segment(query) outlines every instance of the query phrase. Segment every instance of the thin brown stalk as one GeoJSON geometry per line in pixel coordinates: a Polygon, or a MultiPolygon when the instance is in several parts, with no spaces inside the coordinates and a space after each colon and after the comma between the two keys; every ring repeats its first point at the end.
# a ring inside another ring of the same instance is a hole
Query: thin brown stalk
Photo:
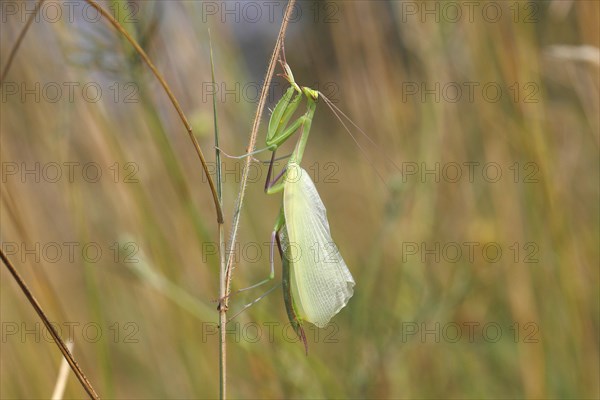
{"type": "Polygon", "coordinates": [[[139,54],[142,59],[148,66],[156,78],[160,83],[171,101],[186,129],[196,151],[208,180],[209,185],[211,190],[217,214],[217,222],[220,224],[224,222],[222,208],[218,198],[216,187],[213,179],[209,171],[207,163],[199,144],[193,133],[192,128],[172,91],[160,73],[142,48],[117,20],[109,13],[93,0],[85,0],[104,17],[123,35],[139,54]]]}
{"type": "Polygon", "coordinates": [[[38,14],[42,4],[46,0],[39,0],[35,7],[33,12],[30,16],[26,22],[10,52],[7,63],[6,64],[0,75],[0,83],[3,83],[7,74],[12,64],[14,58],[19,48],[22,41],[33,22],[38,14]]]}
{"type": "MultiPolygon", "coordinates": [[[[255,116],[247,150],[248,153],[252,152],[255,147],[257,135],[260,125],[268,92],[277,62],[285,37],[289,21],[292,17],[296,0],[289,0],[275,46],[269,64],[255,116]]],[[[252,157],[247,157],[243,168],[239,192],[233,219],[230,239],[229,244],[230,249],[234,248],[237,237],[240,216],[247,184],[249,168],[252,161],[252,157]]],[[[226,295],[228,296],[230,292],[230,286],[232,275],[232,266],[234,257],[230,254],[228,258],[226,274],[226,295]]],[[[228,301],[228,297],[223,298],[224,309],[227,309],[228,301]]]]}
{"type": "MultiPolygon", "coordinates": [[[[223,264],[223,252],[225,249],[225,242],[222,229],[220,229],[221,268],[220,291],[219,317],[220,337],[220,378],[221,390],[220,395],[222,400],[226,398],[226,330],[228,302],[232,276],[232,269],[233,258],[230,253],[227,259],[227,263],[223,264]]],[[[290,0],[287,5],[275,46],[269,63],[252,127],[247,152],[251,152],[255,149],[256,140],[269,89],[276,65],[285,37],[286,31],[294,9],[295,0],[290,0]]],[[[229,249],[234,248],[237,236],[241,212],[247,184],[249,168],[252,160],[249,156],[244,165],[235,211],[233,217],[231,233],[229,245],[229,249]]]]}
{"type": "Polygon", "coordinates": [[[94,389],[91,383],[86,376],[73,357],[70,351],[54,327],[51,323],[38,302],[31,292],[26,284],[12,264],[0,248],[0,256],[3,262],[40,318],[41,318],[46,328],[50,333],[59,349],[67,361],[83,387],[91,399],[99,399],[98,395],[94,389]]]}
{"type": "MultiPolygon", "coordinates": [[[[226,337],[226,333],[225,326],[227,322],[227,310],[223,307],[221,302],[219,309],[219,325],[220,329],[219,344],[219,375],[220,395],[220,399],[226,399],[227,389],[227,385],[226,362],[227,358],[226,337]]],[[[226,287],[227,289],[225,277],[227,276],[226,269],[225,248],[226,248],[224,228],[224,224],[219,224],[219,238],[220,274],[219,291],[221,298],[227,296],[226,287]]]]}

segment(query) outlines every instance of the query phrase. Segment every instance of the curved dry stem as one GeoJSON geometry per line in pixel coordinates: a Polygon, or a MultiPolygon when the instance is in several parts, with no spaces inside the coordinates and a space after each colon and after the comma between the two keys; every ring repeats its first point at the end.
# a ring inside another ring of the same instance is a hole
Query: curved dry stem
{"type": "Polygon", "coordinates": [[[33,22],[38,14],[42,4],[46,0],[39,0],[35,7],[33,12],[29,18],[26,22],[10,52],[7,63],[6,64],[0,75],[0,83],[3,83],[7,74],[10,69],[13,60],[19,48],[22,41],[30,27],[33,22]]]}
{"type": "Polygon", "coordinates": [[[87,0],[85,1],[93,7],[115,27],[127,40],[134,48],[153,73],[162,86],[172,103],[184,125],[192,142],[207,177],[212,194],[217,214],[217,222],[220,224],[224,222],[222,208],[218,198],[216,187],[213,179],[209,172],[207,163],[199,144],[193,133],[191,126],[181,108],[178,101],[170,89],[170,88],[160,73],[149,58],[145,52],[135,40],[113,16],[101,7],[93,0],[87,0]]]}
{"type": "Polygon", "coordinates": [[[98,395],[94,389],[91,383],[86,376],[73,357],[67,346],[61,338],[55,328],[49,320],[38,302],[31,292],[26,284],[12,264],[0,248],[0,256],[3,262],[31,304],[53,338],[56,344],[85,390],[92,399],[99,399],[98,395]]]}

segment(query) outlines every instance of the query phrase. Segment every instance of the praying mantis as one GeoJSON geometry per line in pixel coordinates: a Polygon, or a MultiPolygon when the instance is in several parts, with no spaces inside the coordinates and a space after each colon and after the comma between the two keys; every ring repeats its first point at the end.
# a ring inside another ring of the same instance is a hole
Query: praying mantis
{"type": "Polygon", "coordinates": [[[284,301],[291,326],[304,344],[307,353],[308,347],[302,323],[306,321],[322,328],[346,305],[353,294],[354,280],[332,239],[324,205],[309,175],[300,165],[307,141],[320,92],[306,87],[300,87],[295,81],[291,70],[284,58],[279,60],[284,72],[281,76],[289,82],[290,86],[274,108],[268,126],[266,141],[267,149],[272,152],[265,184],[265,192],[270,195],[283,191],[283,201],[271,235],[270,258],[271,271],[268,280],[274,279],[274,243],[277,243],[282,262],[282,282],[284,301]],[[300,132],[300,137],[284,169],[272,181],[273,166],[277,149],[297,132],[300,132]],[[294,121],[289,123],[304,97],[306,101],[306,112],[294,121]]]}
{"type": "MultiPolygon", "coordinates": [[[[284,71],[281,76],[291,84],[273,110],[268,125],[265,148],[235,158],[245,157],[265,151],[272,151],[264,189],[267,194],[283,193],[283,200],[271,234],[270,249],[270,274],[268,278],[243,290],[252,289],[274,279],[274,250],[276,242],[282,262],[282,284],[284,301],[289,321],[308,353],[308,344],[302,323],[306,321],[322,328],[346,305],[353,294],[354,280],[332,239],[324,205],[308,173],[300,166],[308,138],[318,99],[322,97],[331,108],[331,102],[320,92],[297,84],[282,52],[282,57],[279,61],[284,71]],[[300,137],[286,165],[278,175],[271,181],[277,149],[299,131],[300,137]],[[294,121],[290,121],[303,99],[306,99],[306,112],[294,121]]],[[[261,299],[272,291],[275,287],[244,307],[242,311],[261,299]]]]}

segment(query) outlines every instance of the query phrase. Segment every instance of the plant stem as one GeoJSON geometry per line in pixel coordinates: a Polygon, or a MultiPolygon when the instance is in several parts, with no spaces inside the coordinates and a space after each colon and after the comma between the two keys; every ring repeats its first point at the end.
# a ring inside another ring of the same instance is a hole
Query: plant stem
{"type": "Polygon", "coordinates": [[[211,190],[217,214],[217,223],[223,223],[223,217],[222,208],[218,198],[217,192],[213,178],[209,172],[207,163],[199,144],[186,117],[181,108],[178,101],[172,92],[170,88],[160,73],[149,58],[145,52],[135,40],[115,18],[101,7],[94,0],[87,0],[85,1],[93,7],[104,17],[127,39],[150,69],[162,86],[177,112],[185,127],[196,151],[208,180],[209,185],[211,190]]]}
{"type": "MultiPolygon", "coordinates": [[[[226,331],[225,327],[227,322],[228,297],[230,293],[230,289],[232,274],[232,268],[233,258],[231,253],[228,255],[226,264],[224,256],[226,247],[222,225],[221,223],[219,226],[219,240],[221,267],[220,292],[219,316],[220,342],[220,399],[226,399],[226,331]]],[[[255,147],[257,135],[268,92],[274,72],[278,56],[285,38],[288,24],[294,9],[295,0],[290,0],[287,5],[275,46],[271,57],[262,89],[254,120],[247,150],[248,153],[253,151],[255,147]]],[[[233,217],[232,227],[229,245],[229,249],[234,248],[239,224],[239,219],[247,185],[248,173],[252,157],[248,157],[243,169],[239,192],[233,217]]]]}
{"type": "MultiPolygon", "coordinates": [[[[214,91],[212,96],[213,102],[213,112],[215,145],[215,157],[217,166],[216,171],[217,171],[216,178],[218,199],[222,207],[222,191],[221,164],[220,160],[218,120],[216,98],[214,91]]],[[[226,396],[226,330],[220,328],[219,343],[219,382],[220,398],[225,400],[226,396]]],[[[226,288],[225,281],[225,269],[226,265],[225,250],[225,243],[224,222],[218,222],[219,248],[219,295],[221,299],[226,296],[225,292],[226,288]]],[[[212,40],[209,28],[210,57],[211,67],[211,78],[213,89],[216,85],[214,66],[214,61],[212,45],[212,40]]],[[[222,327],[227,323],[227,310],[221,308],[222,302],[219,305],[219,326],[222,327]]]]}
{"type": "MultiPolygon", "coordinates": [[[[226,369],[227,365],[226,360],[227,351],[226,344],[226,331],[225,326],[227,322],[227,309],[223,306],[223,302],[221,302],[219,308],[219,371],[220,399],[226,399],[227,380],[226,369]]],[[[225,249],[226,247],[224,231],[224,224],[220,223],[219,226],[219,246],[220,268],[219,282],[220,284],[219,290],[220,298],[224,298],[227,294],[226,289],[227,288],[226,281],[226,266],[225,249]]]]}
{"type": "Polygon", "coordinates": [[[56,344],[83,387],[92,400],[99,399],[98,395],[92,386],[91,382],[88,379],[73,357],[67,346],[61,338],[53,325],[48,318],[38,302],[31,292],[26,284],[12,264],[0,248],[0,257],[11,274],[44,324],[46,328],[50,333],[56,344]]]}
{"type": "Polygon", "coordinates": [[[36,5],[33,12],[29,18],[26,22],[10,52],[7,63],[6,64],[0,75],[0,83],[4,82],[4,80],[10,69],[13,60],[16,54],[25,35],[33,22],[37,16],[41,8],[42,4],[45,0],[40,0],[36,5]]]}
{"type": "MultiPolygon", "coordinates": [[[[247,149],[247,153],[252,152],[255,147],[257,134],[260,126],[261,119],[270,85],[277,61],[279,55],[284,41],[289,21],[291,19],[296,0],[290,0],[287,5],[275,46],[269,64],[259,100],[247,149]]],[[[229,249],[234,248],[237,237],[241,210],[245,196],[245,191],[247,184],[249,168],[253,158],[247,157],[242,171],[242,175],[238,197],[233,217],[231,233],[229,244],[229,249]]],[[[233,268],[233,258],[230,253],[227,260],[226,273],[226,286],[225,290],[226,296],[229,295],[233,268]]],[[[223,308],[227,309],[228,303],[228,296],[223,299],[223,308]]]]}

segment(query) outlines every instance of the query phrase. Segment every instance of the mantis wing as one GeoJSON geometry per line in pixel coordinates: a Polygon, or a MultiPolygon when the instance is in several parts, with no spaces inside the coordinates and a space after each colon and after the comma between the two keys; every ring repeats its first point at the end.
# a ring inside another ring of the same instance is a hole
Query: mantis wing
{"type": "Polygon", "coordinates": [[[299,317],[320,327],[324,327],[334,315],[344,307],[353,294],[354,280],[332,239],[324,205],[308,173],[296,164],[292,162],[288,167],[284,189],[284,210],[288,244],[291,248],[286,251],[289,258],[292,292],[299,317]]]}

